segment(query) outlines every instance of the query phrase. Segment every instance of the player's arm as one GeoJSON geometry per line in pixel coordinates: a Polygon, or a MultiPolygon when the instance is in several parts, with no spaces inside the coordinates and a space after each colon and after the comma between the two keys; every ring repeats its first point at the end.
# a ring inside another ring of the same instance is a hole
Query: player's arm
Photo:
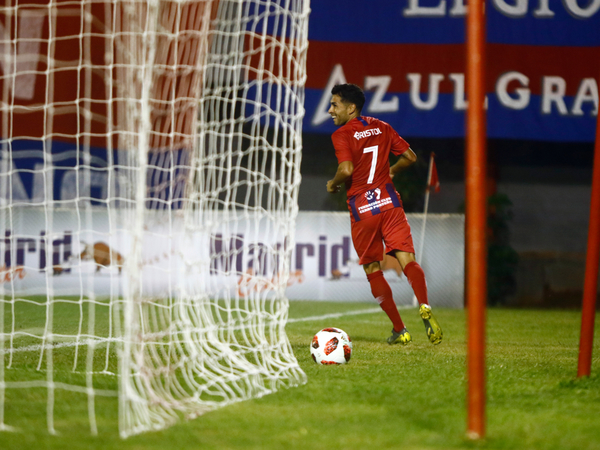
{"type": "Polygon", "coordinates": [[[403,153],[402,153],[396,163],[390,167],[390,177],[392,178],[398,173],[404,170],[413,164],[417,161],[417,155],[413,152],[411,148],[409,148],[403,153]]]}
{"type": "Polygon", "coordinates": [[[330,193],[335,193],[340,192],[341,184],[348,180],[351,176],[354,170],[354,166],[352,161],[342,161],[338,166],[336,173],[333,179],[329,180],[327,183],[327,191],[330,193]]]}

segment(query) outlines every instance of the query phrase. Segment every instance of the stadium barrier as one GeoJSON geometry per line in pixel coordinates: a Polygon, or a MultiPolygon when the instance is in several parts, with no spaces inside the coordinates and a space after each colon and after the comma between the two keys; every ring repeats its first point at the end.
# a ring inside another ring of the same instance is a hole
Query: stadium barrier
{"type": "MultiPolygon", "coordinates": [[[[260,225],[252,226],[241,225],[216,229],[208,227],[196,236],[183,238],[178,221],[167,224],[157,220],[148,224],[142,258],[142,279],[144,292],[154,297],[173,294],[177,289],[165,274],[173,271],[181,282],[188,283],[181,260],[192,254],[204,254],[207,290],[211,296],[236,295],[242,297],[268,291],[276,280],[289,271],[286,294],[290,300],[372,301],[369,285],[352,244],[348,214],[344,212],[311,212],[301,211],[295,222],[295,238],[289,262],[279,260],[289,242],[273,242],[273,237],[281,234],[260,225]]],[[[16,296],[45,295],[50,287],[54,295],[81,295],[81,283],[92,284],[96,296],[114,295],[116,291],[124,292],[127,277],[123,276],[122,269],[128,257],[131,240],[115,226],[106,210],[97,209],[84,218],[73,209],[53,210],[52,230],[43,229],[45,208],[26,207],[13,209],[12,220],[6,224],[4,239],[0,240],[0,279],[6,291],[12,290],[16,296]]],[[[436,306],[463,308],[464,280],[464,216],[460,214],[428,214],[422,255],[416,255],[426,272],[430,303],[436,306]]],[[[407,306],[413,303],[412,291],[395,260],[385,256],[383,267],[398,306],[407,306]]],[[[415,248],[420,248],[424,214],[407,214],[412,229],[415,248]]]]}

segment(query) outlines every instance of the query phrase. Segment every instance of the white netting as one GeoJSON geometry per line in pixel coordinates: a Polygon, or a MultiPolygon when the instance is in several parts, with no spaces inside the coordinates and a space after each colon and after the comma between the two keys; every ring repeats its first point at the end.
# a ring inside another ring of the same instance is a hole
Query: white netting
{"type": "Polygon", "coordinates": [[[119,396],[119,428],[123,436],[168,426],[181,417],[192,417],[219,406],[269,393],[304,381],[284,331],[288,308],[284,292],[288,277],[297,208],[307,40],[308,0],[84,1],[8,1],[0,10],[2,117],[0,192],[1,260],[0,315],[0,429],[9,429],[13,418],[4,413],[13,393],[36,387],[45,388],[48,429],[53,433],[57,390],[84,394],[91,431],[96,434],[96,396],[119,396]]]}

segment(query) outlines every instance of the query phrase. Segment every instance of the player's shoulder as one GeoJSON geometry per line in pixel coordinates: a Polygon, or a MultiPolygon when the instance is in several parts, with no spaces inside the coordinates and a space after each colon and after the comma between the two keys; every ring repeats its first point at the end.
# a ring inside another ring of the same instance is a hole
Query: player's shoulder
{"type": "Polygon", "coordinates": [[[346,125],[345,125],[338,128],[332,133],[332,137],[340,136],[346,134],[348,131],[346,125]]]}
{"type": "Polygon", "coordinates": [[[332,134],[332,139],[334,142],[342,140],[347,140],[351,139],[352,135],[354,134],[355,130],[353,126],[352,121],[351,121],[336,129],[332,134]]]}
{"type": "Polygon", "coordinates": [[[353,137],[371,136],[375,134],[368,130],[376,130],[375,136],[383,133],[381,132],[393,129],[388,123],[376,118],[368,116],[360,116],[351,120],[333,132],[332,137],[334,140],[342,138],[353,137]]]}
{"type": "Polygon", "coordinates": [[[348,134],[344,128],[346,127],[340,127],[332,133],[331,138],[333,145],[337,148],[338,145],[342,145],[342,143],[347,142],[349,141],[348,134]]]}
{"type": "Polygon", "coordinates": [[[370,127],[391,128],[391,126],[386,122],[377,118],[373,117],[365,116],[361,116],[361,117],[368,125],[370,127]]]}

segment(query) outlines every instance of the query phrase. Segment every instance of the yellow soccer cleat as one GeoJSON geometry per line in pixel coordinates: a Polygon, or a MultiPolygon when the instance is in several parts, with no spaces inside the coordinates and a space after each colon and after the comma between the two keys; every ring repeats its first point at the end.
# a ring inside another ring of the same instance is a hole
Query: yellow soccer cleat
{"type": "Polygon", "coordinates": [[[400,344],[405,345],[409,344],[412,340],[412,338],[409,332],[405,326],[400,332],[396,332],[392,327],[392,335],[386,339],[389,345],[393,344],[397,339],[400,344]]]}
{"type": "Polygon", "coordinates": [[[431,343],[435,345],[441,343],[443,337],[443,333],[441,328],[432,313],[430,306],[425,304],[421,304],[419,311],[421,317],[424,323],[427,335],[431,343]]]}

